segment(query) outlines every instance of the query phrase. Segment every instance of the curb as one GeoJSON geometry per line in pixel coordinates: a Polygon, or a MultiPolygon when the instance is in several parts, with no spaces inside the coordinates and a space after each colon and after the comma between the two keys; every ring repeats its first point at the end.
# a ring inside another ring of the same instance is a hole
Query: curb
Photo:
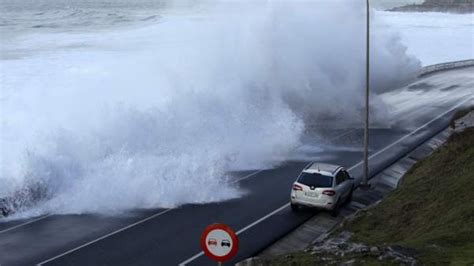
{"type": "Polygon", "coordinates": [[[438,148],[443,145],[452,134],[470,126],[474,126],[474,111],[472,111],[460,119],[456,120],[454,128],[448,127],[426,141],[406,155],[369,180],[372,189],[367,191],[355,190],[352,201],[341,209],[339,217],[332,217],[328,214],[323,212],[313,217],[289,233],[279,240],[263,250],[257,257],[249,258],[236,264],[238,266],[253,266],[259,257],[275,256],[304,250],[311,245],[325,240],[337,226],[354,217],[358,212],[374,206],[383,200],[383,198],[396,189],[403,181],[403,177],[411,168],[414,164],[428,156],[438,148]]]}
{"type": "Polygon", "coordinates": [[[461,68],[467,67],[474,66],[474,59],[470,59],[468,60],[456,61],[444,63],[437,64],[423,67],[420,71],[418,75],[418,77],[422,77],[436,72],[461,68]]]}

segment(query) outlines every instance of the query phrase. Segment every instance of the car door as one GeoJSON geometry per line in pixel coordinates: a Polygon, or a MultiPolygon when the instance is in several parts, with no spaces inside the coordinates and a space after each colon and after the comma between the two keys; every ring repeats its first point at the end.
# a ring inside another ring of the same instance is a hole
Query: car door
{"type": "Polygon", "coordinates": [[[345,180],[347,180],[348,189],[351,190],[354,185],[354,180],[352,176],[347,172],[348,171],[344,169],[342,170],[345,176],[345,180]]]}
{"type": "Polygon", "coordinates": [[[341,170],[335,175],[336,183],[335,189],[340,198],[338,199],[344,199],[346,195],[346,191],[344,179],[344,176],[341,170]]]}
{"type": "Polygon", "coordinates": [[[336,175],[336,179],[337,189],[341,196],[341,198],[345,199],[349,194],[350,192],[350,184],[348,177],[343,169],[341,169],[336,175]]]}

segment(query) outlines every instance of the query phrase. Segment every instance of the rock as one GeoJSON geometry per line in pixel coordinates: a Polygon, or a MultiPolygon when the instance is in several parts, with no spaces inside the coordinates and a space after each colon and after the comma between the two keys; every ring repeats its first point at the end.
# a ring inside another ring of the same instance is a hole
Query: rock
{"type": "Polygon", "coordinates": [[[348,248],[349,245],[346,243],[340,243],[342,244],[338,244],[337,247],[341,249],[345,249],[344,250],[348,248]]]}
{"type": "Polygon", "coordinates": [[[335,237],[328,238],[324,241],[317,243],[307,250],[313,255],[318,254],[320,255],[316,259],[326,265],[352,265],[357,262],[364,264],[362,261],[358,261],[355,259],[351,259],[351,255],[358,254],[363,257],[372,258],[377,258],[378,261],[393,262],[404,265],[416,265],[416,260],[414,259],[416,250],[412,250],[408,248],[399,246],[391,246],[385,247],[369,246],[363,243],[353,243],[348,241],[352,233],[347,232],[343,232],[335,237]],[[347,261],[343,263],[338,261],[347,256],[347,261]]]}
{"type": "Polygon", "coordinates": [[[350,245],[348,249],[346,250],[349,252],[351,252],[360,253],[368,247],[366,245],[359,243],[355,243],[351,245],[350,245]]]}
{"type": "Polygon", "coordinates": [[[352,265],[357,261],[355,259],[351,259],[351,260],[344,262],[344,265],[352,265]]]}
{"type": "Polygon", "coordinates": [[[0,198],[0,217],[5,217],[9,215],[12,212],[7,201],[7,200],[0,198]]]}
{"type": "Polygon", "coordinates": [[[394,259],[396,263],[397,262],[402,263],[406,261],[404,259],[399,257],[395,257],[394,259]]]}
{"type": "Polygon", "coordinates": [[[324,245],[324,242],[322,241],[317,241],[319,242],[315,242],[314,245],[316,247],[320,247],[324,245]]]}

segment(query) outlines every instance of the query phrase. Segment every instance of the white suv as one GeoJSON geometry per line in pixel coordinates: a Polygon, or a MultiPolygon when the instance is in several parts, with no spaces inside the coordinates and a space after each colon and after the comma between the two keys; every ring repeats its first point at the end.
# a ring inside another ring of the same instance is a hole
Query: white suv
{"type": "Polygon", "coordinates": [[[300,206],[314,207],[333,211],[333,215],[338,206],[347,201],[351,200],[353,190],[355,189],[355,185],[354,180],[343,167],[324,163],[312,163],[305,168],[294,183],[291,192],[291,207],[293,211],[298,210],[300,206]]]}

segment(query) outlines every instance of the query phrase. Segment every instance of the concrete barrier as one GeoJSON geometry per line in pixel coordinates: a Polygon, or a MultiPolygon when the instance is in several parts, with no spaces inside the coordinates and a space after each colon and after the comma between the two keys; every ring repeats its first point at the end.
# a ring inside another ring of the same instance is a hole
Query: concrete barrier
{"type": "Polygon", "coordinates": [[[418,76],[421,77],[436,72],[445,70],[461,68],[466,67],[474,66],[474,59],[468,59],[470,60],[466,60],[451,62],[437,64],[423,67],[420,72],[418,76]]]}

